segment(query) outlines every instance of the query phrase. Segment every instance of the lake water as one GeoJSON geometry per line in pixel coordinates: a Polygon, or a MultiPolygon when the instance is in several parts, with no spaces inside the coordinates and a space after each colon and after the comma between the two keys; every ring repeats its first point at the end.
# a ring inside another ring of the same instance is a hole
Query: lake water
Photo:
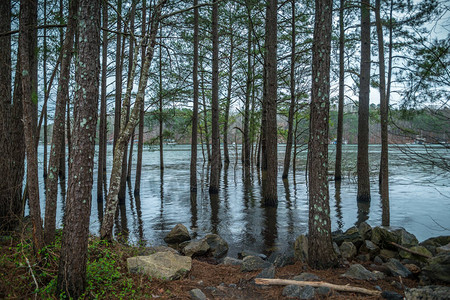
{"type": "MultiPolygon", "coordinates": [[[[232,164],[227,168],[222,168],[221,177],[221,189],[217,196],[210,197],[207,186],[209,172],[203,164],[200,146],[198,170],[199,189],[195,198],[190,196],[189,185],[190,145],[165,146],[164,153],[165,167],[162,177],[159,167],[159,152],[148,148],[144,149],[141,189],[141,196],[136,200],[133,195],[134,186],[127,195],[126,204],[120,207],[116,228],[116,234],[121,232],[130,243],[144,242],[148,245],[164,245],[163,238],[178,222],[184,224],[194,236],[202,237],[209,233],[218,233],[230,244],[230,254],[234,255],[242,249],[246,249],[266,253],[291,246],[298,235],[306,233],[308,225],[308,199],[305,172],[306,153],[300,153],[294,179],[292,169],[287,182],[281,180],[284,145],[279,146],[278,208],[270,209],[262,208],[260,178],[254,172],[251,180],[244,185],[240,160],[236,162],[233,145],[230,150],[232,164]]],[[[438,168],[428,167],[409,161],[406,155],[393,145],[390,149],[390,206],[391,226],[404,228],[415,235],[420,240],[439,235],[450,235],[450,174],[438,168]]],[[[345,230],[363,220],[374,226],[381,225],[381,204],[378,186],[378,177],[380,145],[373,145],[369,147],[371,165],[371,203],[366,205],[358,204],[356,200],[357,186],[355,165],[357,150],[357,145],[344,145],[343,150],[344,177],[339,190],[332,181],[329,182],[332,230],[340,229],[345,230]]],[[[100,225],[96,195],[96,178],[94,184],[90,229],[92,234],[98,234],[100,225]]],[[[41,194],[41,208],[44,213],[44,184],[40,178],[41,194]]],[[[61,198],[58,207],[58,223],[61,227],[62,213],[61,198]]],[[[108,148],[108,173],[112,162],[112,147],[108,148]]],[[[334,146],[330,144],[330,160],[335,159],[334,146]]],[[[424,151],[423,146],[417,145],[414,150],[424,151]]],[[[134,168],[131,183],[134,185],[134,168]]],[[[41,155],[44,147],[40,146],[39,151],[41,155]]]]}

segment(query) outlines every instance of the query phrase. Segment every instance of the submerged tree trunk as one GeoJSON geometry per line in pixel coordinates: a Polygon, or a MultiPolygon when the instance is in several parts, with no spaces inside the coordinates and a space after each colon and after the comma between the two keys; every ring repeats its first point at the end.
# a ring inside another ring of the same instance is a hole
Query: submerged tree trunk
{"type": "MultiPolygon", "coordinates": [[[[205,69],[204,71],[202,64],[201,66],[201,82],[202,96],[203,116],[204,127],[206,146],[207,150],[207,154],[208,164],[211,160],[211,156],[210,143],[208,125],[208,117],[207,112],[208,110],[206,105],[205,84],[204,75],[205,69]]],[[[201,59],[200,62],[201,64],[201,59]]]]}
{"type": "Polygon", "coordinates": [[[380,93],[380,106],[381,128],[381,140],[380,177],[380,186],[382,205],[383,210],[382,217],[382,226],[390,226],[389,203],[389,186],[388,163],[389,156],[388,153],[388,105],[387,105],[385,88],[386,84],[385,75],[385,66],[383,33],[381,19],[381,0],[376,0],[375,14],[376,18],[376,24],[378,44],[380,83],[379,89],[380,93]]]}
{"type": "Polygon", "coordinates": [[[197,152],[198,120],[198,111],[199,93],[198,70],[199,46],[199,12],[197,7],[198,3],[198,0],[194,0],[194,18],[194,23],[193,44],[194,49],[193,54],[193,108],[192,123],[191,146],[190,175],[190,189],[191,193],[197,193],[197,152]]]}
{"type": "Polygon", "coordinates": [[[25,143],[27,162],[27,187],[29,202],[30,212],[33,228],[33,247],[36,255],[40,256],[39,251],[43,246],[43,234],[39,195],[38,166],[38,162],[36,142],[37,137],[36,134],[37,123],[35,117],[35,112],[37,104],[37,94],[34,94],[33,80],[32,61],[37,59],[36,54],[33,47],[34,33],[33,27],[35,27],[37,15],[37,0],[20,3],[19,39],[20,71],[22,76],[23,116],[25,143]]]}
{"type": "Polygon", "coordinates": [[[83,293],[86,286],[86,271],[89,229],[89,221],[91,208],[96,129],[98,106],[100,64],[99,56],[100,46],[100,0],[80,0],[79,21],[79,38],[85,42],[79,44],[78,63],[76,74],[76,83],[79,88],[75,91],[73,141],[72,157],[73,161],[70,166],[66,209],[57,282],[57,296],[64,292],[67,297],[78,299],[83,293]]]}
{"type": "Polygon", "coordinates": [[[266,96],[264,100],[266,104],[266,123],[262,124],[266,131],[265,138],[266,160],[267,170],[263,174],[263,197],[265,206],[277,206],[277,170],[278,166],[277,157],[277,0],[269,0],[266,9],[266,60],[266,96]]]}
{"type": "MultiPolygon", "coordinates": [[[[154,13],[151,19],[151,29],[149,35],[148,44],[140,78],[138,90],[133,108],[129,120],[126,124],[122,116],[121,129],[117,142],[114,148],[113,165],[111,173],[110,182],[105,211],[100,233],[101,239],[112,240],[114,222],[118,201],[118,197],[122,168],[122,158],[128,141],[134,128],[137,124],[144,97],[145,88],[146,88],[149,75],[148,71],[154,54],[154,49],[156,42],[156,34],[158,30],[159,21],[161,14],[162,7],[167,0],[160,0],[156,6],[154,13]]],[[[129,105],[135,70],[137,62],[137,52],[135,49],[132,76],[130,76],[127,86],[127,90],[125,95],[123,111],[129,105]]]]}
{"type": "Polygon", "coordinates": [[[209,190],[209,194],[217,194],[219,191],[219,181],[221,164],[220,155],[219,119],[219,53],[218,20],[218,3],[213,0],[212,17],[212,43],[213,47],[212,56],[212,98],[211,102],[212,120],[211,119],[212,132],[211,141],[212,139],[211,156],[211,170],[209,190]]]}
{"type": "Polygon", "coordinates": [[[63,45],[61,61],[61,69],[59,78],[54,120],[52,139],[52,143],[49,164],[49,170],[46,187],[45,223],[44,232],[45,243],[49,244],[54,241],[56,226],[56,215],[58,186],[58,176],[61,164],[65,165],[65,158],[61,163],[61,154],[66,152],[62,150],[65,146],[65,123],[66,101],[69,96],[69,86],[71,59],[72,58],[74,33],[76,28],[76,24],[78,8],[78,0],[72,0],[70,4],[67,30],[63,45]]]}
{"type": "Polygon", "coordinates": [[[229,67],[228,71],[229,71],[226,101],[225,112],[225,116],[223,132],[223,136],[224,158],[224,162],[227,166],[230,161],[229,157],[228,140],[229,114],[231,102],[232,87],[233,71],[233,57],[234,43],[233,30],[232,21],[230,20],[230,45],[229,52],[230,50],[229,63],[229,67]]]}
{"type": "Polygon", "coordinates": [[[162,30],[160,27],[160,35],[159,56],[159,143],[160,165],[160,170],[164,170],[164,159],[163,138],[164,140],[163,133],[163,89],[162,84],[163,86],[162,79],[162,30]]]}
{"type": "Polygon", "coordinates": [[[288,175],[291,159],[293,139],[293,128],[295,108],[296,101],[295,96],[295,50],[296,38],[295,15],[295,2],[296,1],[292,0],[292,7],[291,28],[292,32],[291,37],[291,45],[290,84],[290,93],[291,97],[290,101],[288,121],[288,133],[285,153],[283,175],[282,173],[282,178],[285,179],[289,176],[288,175]]]}
{"type": "Polygon", "coordinates": [[[312,268],[325,269],[334,266],[337,262],[337,258],[332,245],[330,212],[328,182],[328,134],[330,79],[331,28],[332,22],[332,0],[315,0],[315,7],[314,39],[313,46],[312,77],[311,103],[310,106],[310,133],[308,154],[309,214],[308,259],[308,263],[312,268]]]}
{"type": "Polygon", "coordinates": [[[357,166],[358,182],[357,201],[370,201],[370,183],[368,150],[369,138],[369,108],[370,76],[370,4],[366,0],[361,3],[361,54],[360,77],[359,112],[358,110],[358,143],[357,166]]]}
{"type": "Polygon", "coordinates": [[[339,84],[338,107],[337,134],[336,147],[335,173],[334,175],[335,181],[341,180],[342,176],[342,155],[343,133],[343,123],[344,101],[344,75],[345,77],[344,68],[344,28],[344,14],[345,0],[340,0],[339,17],[339,84]]]}

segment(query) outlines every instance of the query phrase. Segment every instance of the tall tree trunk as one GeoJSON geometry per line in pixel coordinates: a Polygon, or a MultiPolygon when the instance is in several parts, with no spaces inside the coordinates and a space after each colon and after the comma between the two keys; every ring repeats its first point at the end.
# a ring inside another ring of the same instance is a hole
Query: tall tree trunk
{"type": "Polygon", "coordinates": [[[331,34],[332,22],[332,0],[315,0],[315,16],[313,46],[312,79],[311,101],[310,108],[310,133],[308,154],[309,204],[309,225],[308,248],[308,263],[312,268],[323,269],[336,265],[337,259],[332,246],[328,181],[327,177],[328,173],[328,131],[329,109],[330,75],[331,34]]]}
{"type": "Polygon", "coordinates": [[[345,36],[344,25],[344,16],[345,0],[340,0],[339,17],[339,84],[338,107],[337,134],[336,148],[335,171],[334,177],[336,182],[337,181],[341,180],[342,176],[342,155],[343,133],[343,124],[344,102],[344,87],[345,81],[344,64],[344,41],[345,36]]]}
{"type": "MultiPolygon", "coordinates": [[[[107,66],[108,44],[108,35],[107,31],[103,31],[102,36],[102,49],[101,82],[100,110],[99,139],[98,170],[97,177],[97,202],[103,202],[104,193],[106,192],[104,189],[104,181],[106,170],[106,142],[107,138],[106,107],[107,81],[107,66]]],[[[102,28],[108,28],[108,7],[106,2],[102,2],[102,28]]]]}
{"type": "Polygon", "coordinates": [[[30,214],[33,226],[33,245],[36,256],[39,256],[39,251],[43,246],[43,234],[39,195],[38,166],[38,162],[36,142],[37,137],[36,134],[37,123],[35,118],[35,114],[37,103],[37,94],[33,94],[33,81],[34,73],[32,69],[34,65],[32,62],[37,60],[35,49],[32,42],[37,38],[32,36],[38,32],[33,29],[37,21],[37,1],[32,1],[20,2],[19,40],[20,70],[22,77],[23,117],[25,140],[25,144],[27,159],[27,187],[29,200],[30,214]]]}
{"type": "Polygon", "coordinates": [[[159,59],[159,142],[160,164],[160,170],[164,170],[164,164],[163,133],[163,97],[162,76],[162,43],[162,30],[160,27],[160,34],[159,59]]]}
{"type": "Polygon", "coordinates": [[[205,137],[207,152],[208,164],[211,160],[211,156],[210,143],[208,125],[208,117],[207,113],[208,109],[206,105],[205,83],[204,77],[204,73],[205,71],[201,63],[202,62],[200,59],[201,69],[201,82],[202,96],[203,116],[205,137]]]}
{"type": "Polygon", "coordinates": [[[76,72],[76,83],[79,88],[75,91],[73,141],[72,157],[73,161],[70,166],[66,209],[57,282],[57,296],[64,292],[66,296],[77,299],[83,294],[86,286],[86,271],[89,229],[92,194],[95,142],[98,106],[100,62],[99,56],[100,48],[100,0],[80,0],[79,21],[79,35],[81,42],[78,51],[78,64],[76,72]]]}
{"type": "MultiPolygon", "coordinates": [[[[56,226],[57,195],[58,191],[58,175],[60,170],[61,162],[61,154],[66,152],[62,150],[65,146],[64,137],[65,139],[65,117],[66,101],[69,96],[69,88],[70,70],[73,47],[74,33],[76,28],[78,5],[78,0],[71,0],[70,5],[67,29],[62,51],[61,66],[55,109],[54,123],[52,137],[52,143],[49,164],[49,172],[47,180],[46,189],[45,223],[44,234],[45,243],[49,244],[54,241],[56,226]]],[[[61,165],[65,165],[65,159],[64,159],[61,165]]]]}
{"type": "MultiPolygon", "coordinates": [[[[47,107],[48,106],[44,105],[41,113],[44,117],[43,138],[43,144],[44,148],[43,155],[43,174],[44,182],[46,182],[47,174],[47,164],[48,158],[47,143],[48,145],[47,137],[48,133],[47,132],[47,107]]],[[[47,30],[48,29],[44,28],[43,47],[43,75],[44,91],[44,95],[48,94],[47,93],[47,60],[47,30]]],[[[48,25],[47,24],[47,2],[48,1],[44,0],[43,6],[44,12],[44,26],[48,25]]],[[[43,100],[46,101],[46,99],[43,100]]]]}
{"type": "Polygon", "coordinates": [[[388,108],[386,98],[385,85],[386,87],[385,72],[385,66],[384,47],[383,32],[381,20],[381,0],[376,0],[375,14],[378,44],[380,83],[379,89],[380,93],[380,106],[381,128],[381,142],[380,175],[380,185],[382,205],[383,209],[382,218],[382,226],[390,226],[389,205],[389,183],[388,162],[389,158],[388,151],[388,108]]]}
{"type": "Polygon", "coordinates": [[[220,154],[219,118],[219,69],[219,49],[218,26],[218,4],[213,0],[212,15],[212,90],[212,97],[211,104],[212,118],[211,122],[212,132],[211,141],[212,139],[211,156],[211,170],[209,190],[209,194],[217,194],[219,191],[219,183],[221,163],[220,154]]]}
{"type": "Polygon", "coordinates": [[[291,2],[292,6],[291,27],[291,44],[290,79],[290,93],[291,97],[289,109],[288,122],[288,133],[285,153],[283,174],[281,178],[286,179],[288,175],[291,159],[293,139],[293,128],[295,108],[296,101],[295,96],[295,50],[296,38],[295,15],[295,1],[293,0],[291,2]]]}
{"type": "Polygon", "coordinates": [[[266,104],[266,123],[262,124],[266,131],[265,138],[266,159],[267,169],[263,174],[263,197],[265,206],[276,206],[278,201],[277,198],[277,170],[278,166],[277,157],[277,0],[269,0],[266,9],[266,69],[266,97],[263,99],[266,104]]]}
{"type": "MultiPolygon", "coordinates": [[[[0,154],[0,174],[9,174],[0,181],[0,225],[0,231],[9,231],[15,228],[23,214],[22,206],[22,186],[24,174],[24,162],[25,150],[23,146],[24,142],[24,138],[22,116],[22,92],[20,67],[20,55],[18,55],[15,78],[14,93],[13,99],[11,99],[11,67],[12,63],[11,54],[11,36],[8,35],[0,37],[0,79],[0,95],[2,95],[0,102],[0,154]]],[[[11,0],[0,1],[0,32],[7,32],[11,30],[11,0]]]]}
{"type": "MultiPolygon", "coordinates": [[[[248,19],[247,22],[248,27],[247,30],[247,70],[245,95],[244,110],[243,136],[243,142],[242,140],[243,148],[243,164],[245,168],[249,168],[251,164],[251,150],[250,129],[250,106],[252,82],[252,75],[253,77],[252,68],[252,28],[251,15],[250,13],[246,15],[248,19]]],[[[251,3],[247,0],[246,3],[248,10],[251,11],[251,3]]],[[[249,173],[248,172],[244,172],[244,175],[249,173]]]]}
{"type": "MultiPolygon", "coordinates": [[[[124,117],[122,119],[120,133],[114,150],[112,171],[111,172],[110,183],[102,226],[101,225],[100,235],[102,239],[112,240],[113,228],[118,201],[118,197],[122,168],[122,158],[128,141],[134,128],[137,124],[143,100],[143,96],[146,88],[149,75],[148,71],[154,54],[154,49],[156,42],[156,38],[162,7],[167,0],[160,0],[156,6],[154,13],[151,19],[151,29],[149,35],[148,44],[140,78],[138,90],[133,108],[128,122],[126,124],[124,117]]],[[[132,73],[127,84],[127,89],[124,100],[123,114],[125,114],[124,109],[130,104],[131,91],[133,87],[133,82],[136,64],[137,64],[137,47],[134,54],[133,69],[132,73]]]]}
{"type": "Polygon", "coordinates": [[[370,4],[366,0],[361,3],[361,54],[360,77],[359,112],[358,110],[358,143],[357,166],[358,182],[357,201],[370,201],[370,183],[368,150],[369,138],[369,108],[370,76],[370,4]]]}
{"type": "Polygon", "coordinates": [[[232,87],[233,71],[233,57],[234,43],[232,23],[230,19],[230,44],[229,69],[229,73],[227,91],[226,103],[225,112],[225,116],[223,132],[224,157],[224,161],[227,166],[230,161],[229,157],[228,140],[229,114],[231,102],[232,87]]]}
{"type": "Polygon", "coordinates": [[[198,121],[199,84],[198,79],[198,69],[199,47],[199,11],[197,7],[198,3],[198,0],[193,0],[194,10],[194,25],[193,42],[194,46],[193,59],[193,107],[192,124],[191,147],[190,174],[190,189],[191,193],[197,193],[197,151],[198,121]]]}
{"type": "MultiPolygon", "coordinates": [[[[143,141],[144,139],[144,118],[145,114],[144,107],[144,94],[143,96],[139,115],[139,119],[138,134],[139,134],[138,141],[138,149],[136,167],[135,186],[134,193],[135,197],[140,194],[140,188],[142,168],[143,141]]],[[[144,0],[142,6],[142,26],[141,30],[143,36],[146,32],[146,12],[147,14],[146,0],[144,0]]],[[[143,45],[141,52],[141,57],[144,58],[145,56],[145,45],[143,45]]],[[[141,77],[142,75],[142,69],[141,71],[141,77]]]]}

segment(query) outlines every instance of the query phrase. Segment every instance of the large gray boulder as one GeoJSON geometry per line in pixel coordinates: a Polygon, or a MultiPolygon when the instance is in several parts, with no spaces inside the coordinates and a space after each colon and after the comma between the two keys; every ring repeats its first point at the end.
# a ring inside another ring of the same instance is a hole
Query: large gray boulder
{"type": "Polygon", "coordinates": [[[164,237],[164,241],[168,244],[178,244],[191,239],[188,229],[182,224],[178,224],[164,237]]]}
{"type": "Polygon", "coordinates": [[[357,252],[357,249],[355,245],[351,242],[343,242],[340,247],[340,251],[341,255],[344,259],[350,259],[356,256],[357,252]]]}
{"type": "Polygon", "coordinates": [[[374,258],[376,256],[380,253],[380,248],[370,240],[365,240],[363,244],[361,246],[359,250],[359,253],[362,254],[369,254],[370,256],[370,258],[374,258]]]}
{"type": "Polygon", "coordinates": [[[214,258],[220,258],[224,257],[227,253],[229,248],[227,243],[223,238],[216,234],[208,234],[204,239],[210,247],[210,251],[214,258]]]}
{"type": "Polygon", "coordinates": [[[424,275],[430,279],[435,280],[440,280],[445,282],[450,283],[450,252],[443,252],[428,260],[429,263],[428,266],[424,267],[422,271],[424,275]]]}
{"type": "Polygon", "coordinates": [[[436,248],[446,245],[450,243],[450,236],[438,236],[440,237],[436,237],[430,238],[420,243],[420,245],[426,247],[429,251],[433,253],[433,255],[436,254],[436,248]]]}
{"type": "Polygon", "coordinates": [[[408,289],[408,287],[405,291],[405,298],[409,300],[441,300],[450,299],[450,287],[446,286],[425,286],[421,287],[408,289]]]}
{"type": "Polygon", "coordinates": [[[271,263],[266,261],[259,257],[255,256],[248,256],[244,257],[243,262],[241,266],[241,271],[244,272],[249,272],[263,269],[267,268],[271,266],[271,263]]]}
{"type": "Polygon", "coordinates": [[[418,245],[419,243],[417,239],[414,234],[410,233],[403,228],[397,228],[399,229],[395,229],[392,231],[397,237],[397,243],[405,247],[410,247],[418,245]]]}
{"type": "Polygon", "coordinates": [[[389,243],[392,242],[398,243],[398,236],[392,232],[390,231],[388,227],[383,227],[377,226],[372,229],[372,234],[371,241],[375,244],[381,248],[388,248],[395,249],[396,248],[389,243]]]}
{"type": "Polygon", "coordinates": [[[128,271],[132,273],[139,273],[163,279],[167,279],[171,280],[180,278],[185,274],[190,271],[192,264],[192,260],[190,257],[178,255],[171,252],[158,252],[148,256],[140,256],[128,258],[127,263],[128,271]]]}
{"type": "Polygon", "coordinates": [[[353,243],[356,247],[358,247],[362,244],[364,240],[356,226],[350,228],[342,234],[336,235],[333,237],[333,241],[336,242],[340,247],[343,242],[349,242],[353,243]]]}
{"type": "Polygon", "coordinates": [[[391,258],[387,263],[383,264],[384,266],[388,268],[392,275],[395,276],[407,277],[412,275],[412,273],[399,261],[397,259],[391,258]]]}
{"type": "Polygon", "coordinates": [[[444,252],[450,252],[450,243],[447,244],[436,248],[436,253],[439,253],[437,254],[444,252]]]}
{"type": "Polygon", "coordinates": [[[364,222],[363,222],[358,226],[358,230],[361,236],[364,240],[370,240],[372,236],[372,228],[368,223],[364,222]]]}
{"type": "Polygon", "coordinates": [[[189,243],[183,247],[181,252],[185,255],[191,257],[201,256],[205,254],[210,250],[210,246],[209,245],[206,241],[202,239],[203,240],[198,240],[187,242],[189,243]]]}
{"type": "Polygon", "coordinates": [[[222,263],[225,265],[240,265],[238,266],[242,265],[243,261],[242,260],[230,257],[228,257],[228,256],[224,258],[222,263]]]}
{"type": "MultiPolygon", "coordinates": [[[[418,255],[402,250],[399,252],[400,257],[404,259],[416,260],[422,262],[426,262],[427,260],[427,258],[423,256],[418,255]]],[[[422,246],[414,246],[408,249],[418,253],[431,257],[432,255],[432,253],[426,248],[422,246]]]]}
{"type": "Polygon", "coordinates": [[[377,280],[378,278],[376,275],[359,264],[354,264],[350,266],[350,268],[345,273],[340,276],[343,277],[361,280],[377,280]]]}
{"type": "Polygon", "coordinates": [[[299,235],[295,241],[294,246],[294,257],[295,259],[300,261],[305,262],[308,260],[308,238],[304,235],[299,235]]]}

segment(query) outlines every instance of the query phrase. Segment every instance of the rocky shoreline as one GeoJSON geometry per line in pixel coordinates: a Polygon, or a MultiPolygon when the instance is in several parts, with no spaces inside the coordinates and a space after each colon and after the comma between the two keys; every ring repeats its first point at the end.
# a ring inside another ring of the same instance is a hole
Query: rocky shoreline
{"type": "MultiPolygon", "coordinates": [[[[333,232],[333,246],[341,264],[347,270],[339,276],[348,279],[373,282],[374,290],[369,292],[387,299],[446,299],[450,299],[450,236],[442,236],[428,239],[420,243],[414,235],[402,228],[372,227],[364,222],[357,227],[353,227],[344,232],[333,232]],[[403,294],[381,289],[375,282],[384,279],[388,276],[400,278],[392,284],[404,292],[403,294]],[[419,282],[419,286],[413,289],[403,284],[402,278],[416,278],[419,282]]],[[[308,245],[307,236],[301,235],[297,238],[292,249],[273,253],[268,257],[262,254],[244,250],[235,257],[227,257],[228,243],[216,234],[210,234],[200,239],[192,240],[188,230],[184,225],[178,223],[164,239],[168,246],[162,246],[146,248],[136,257],[129,258],[127,262],[129,272],[147,274],[154,277],[171,280],[182,278],[191,270],[192,258],[207,260],[214,264],[233,265],[240,266],[240,272],[259,272],[254,279],[275,279],[276,269],[293,264],[297,261],[307,262],[308,245]]],[[[330,288],[315,274],[303,272],[289,279],[302,283],[286,284],[282,294],[286,297],[301,299],[311,299],[336,295],[336,287],[330,288]]],[[[205,293],[198,288],[189,291],[192,299],[206,299],[205,293]]]]}

